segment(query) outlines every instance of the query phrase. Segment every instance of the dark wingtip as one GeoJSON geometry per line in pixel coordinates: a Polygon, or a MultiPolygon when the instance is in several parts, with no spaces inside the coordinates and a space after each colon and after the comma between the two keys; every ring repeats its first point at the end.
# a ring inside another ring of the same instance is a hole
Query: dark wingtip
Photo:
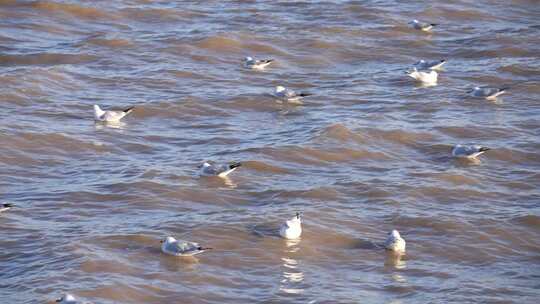
{"type": "Polygon", "coordinates": [[[230,164],[229,168],[232,169],[239,167],[243,166],[241,165],[243,164],[239,162],[235,162],[235,163],[230,164]]]}
{"type": "Polygon", "coordinates": [[[267,59],[266,62],[269,63],[274,61],[274,59],[267,59]]]}
{"type": "Polygon", "coordinates": [[[296,218],[300,219],[298,218],[300,218],[300,213],[298,212],[296,212],[296,218]]]}
{"type": "Polygon", "coordinates": [[[443,59],[439,61],[442,63],[447,61],[445,60],[447,59],[443,59]]]}
{"type": "Polygon", "coordinates": [[[126,113],[127,113],[131,112],[134,108],[134,106],[127,108],[124,110],[122,111],[126,113]]]}
{"type": "Polygon", "coordinates": [[[483,152],[491,150],[490,148],[486,147],[482,147],[478,150],[481,152],[483,152]]]}
{"type": "Polygon", "coordinates": [[[430,24],[432,26],[438,26],[440,24],[432,24],[434,23],[430,24]]]}
{"type": "Polygon", "coordinates": [[[5,208],[9,208],[13,207],[13,204],[9,203],[4,203],[1,205],[5,208]]]}
{"type": "Polygon", "coordinates": [[[304,97],[311,96],[314,94],[310,93],[300,93],[299,96],[304,97]]]}
{"type": "Polygon", "coordinates": [[[498,90],[500,91],[505,91],[511,89],[508,87],[503,87],[498,90]]]}
{"type": "Polygon", "coordinates": [[[213,250],[213,248],[209,247],[199,247],[198,250],[213,250]]]}

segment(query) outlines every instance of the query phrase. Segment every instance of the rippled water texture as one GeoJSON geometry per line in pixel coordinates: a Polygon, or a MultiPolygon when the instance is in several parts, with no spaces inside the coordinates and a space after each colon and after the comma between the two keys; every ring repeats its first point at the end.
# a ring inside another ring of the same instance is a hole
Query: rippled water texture
{"type": "Polygon", "coordinates": [[[287,1],[7,1],[0,1],[0,200],[14,203],[17,207],[0,214],[0,303],[49,303],[64,292],[98,303],[538,303],[540,289],[540,7],[537,1],[432,1],[426,6],[420,1],[319,1],[295,3],[287,1]],[[416,85],[403,72],[418,59],[448,60],[436,86],[427,88],[416,85]],[[189,260],[160,254],[159,239],[168,234],[216,248],[189,260]],[[196,167],[204,160],[241,161],[245,164],[227,179],[199,178],[196,167]],[[135,111],[119,126],[93,124],[93,103],[113,110],[135,105],[135,111]],[[277,236],[278,226],[297,211],[303,213],[304,233],[300,241],[285,241],[277,236]],[[476,143],[493,148],[474,163],[450,158],[451,147],[459,143],[476,143]],[[313,93],[302,106],[279,104],[270,95],[276,85],[313,93]],[[496,102],[469,98],[464,91],[476,85],[510,86],[510,90],[496,102]],[[395,227],[407,241],[407,255],[397,259],[380,248],[388,232],[395,227]],[[277,60],[264,72],[242,69],[241,59],[248,55],[277,60]],[[440,24],[432,35],[411,29],[406,23],[413,19],[440,24]]]}

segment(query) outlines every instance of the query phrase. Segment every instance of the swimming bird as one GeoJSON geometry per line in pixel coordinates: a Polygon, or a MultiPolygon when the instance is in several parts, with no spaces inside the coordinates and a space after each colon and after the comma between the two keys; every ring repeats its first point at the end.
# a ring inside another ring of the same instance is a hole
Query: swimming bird
{"type": "Polygon", "coordinates": [[[428,71],[430,72],[424,71],[418,71],[415,66],[412,71],[407,71],[407,75],[416,80],[426,84],[436,84],[438,79],[438,73],[433,70],[428,71]]]}
{"type": "Polygon", "coordinates": [[[302,232],[301,221],[300,214],[297,212],[295,216],[281,225],[279,233],[280,233],[280,236],[286,239],[296,239],[300,237],[302,232]]]}
{"type": "Polygon", "coordinates": [[[200,165],[201,170],[200,174],[204,176],[216,176],[224,178],[225,177],[242,165],[240,162],[234,162],[230,164],[217,164],[210,162],[204,162],[201,167],[200,165]]]}
{"type": "Polygon", "coordinates": [[[430,61],[420,60],[414,64],[415,67],[420,70],[429,70],[427,69],[436,70],[440,70],[440,69],[446,62],[447,61],[443,59],[441,60],[430,61]]]}
{"type": "Polygon", "coordinates": [[[94,117],[96,121],[105,122],[118,122],[124,117],[133,111],[134,107],[130,107],[124,110],[120,111],[115,111],[109,110],[103,111],[98,105],[94,105],[94,117]]]}
{"type": "Polygon", "coordinates": [[[489,148],[478,145],[471,145],[467,146],[459,144],[452,149],[452,155],[455,157],[462,158],[466,158],[473,159],[491,149],[489,148]]]}
{"type": "Polygon", "coordinates": [[[76,299],[73,295],[67,293],[64,295],[55,301],[55,302],[63,304],[91,304],[88,302],[81,302],[76,299]]]}
{"type": "Polygon", "coordinates": [[[294,92],[293,90],[287,89],[285,87],[281,86],[276,86],[274,96],[279,99],[283,101],[294,103],[302,103],[302,101],[301,101],[304,97],[312,95],[313,94],[303,92],[299,93],[294,92]]]}
{"type": "Polygon", "coordinates": [[[13,205],[9,203],[4,203],[0,205],[0,213],[5,212],[3,211],[7,211],[13,207],[13,205]]]}
{"type": "Polygon", "coordinates": [[[468,93],[469,93],[474,97],[484,98],[488,100],[494,100],[500,95],[505,93],[509,88],[507,87],[500,88],[488,87],[474,87],[473,89],[468,91],[468,93]]]}
{"type": "Polygon", "coordinates": [[[249,57],[245,57],[244,62],[245,67],[251,69],[261,70],[263,69],[274,61],[273,59],[254,60],[253,58],[248,56],[249,57]]]}
{"type": "Polygon", "coordinates": [[[192,256],[213,248],[205,248],[194,242],[190,242],[181,240],[177,240],[173,237],[170,236],[161,241],[162,244],[161,247],[162,252],[170,255],[179,256],[192,256]]]}
{"type": "Polygon", "coordinates": [[[388,235],[388,237],[384,245],[387,250],[390,250],[399,253],[403,253],[405,252],[406,244],[405,239],[401,238],[400,233],[396,230],[392,230],[388,235]]]}
{"type": "Polygon", "coordinates": [[[411,24],[413,28],[419,30],[423,31],[430,32],[434,26],[437,26],[437,24],[423,22],[419,22],[419,21],[415,19],[409,22],[409,24],[411,24]]]}

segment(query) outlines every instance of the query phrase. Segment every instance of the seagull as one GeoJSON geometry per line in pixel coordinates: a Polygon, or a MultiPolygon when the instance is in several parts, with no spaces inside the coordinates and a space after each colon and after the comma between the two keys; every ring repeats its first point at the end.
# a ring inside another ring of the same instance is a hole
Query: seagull
{"type": "Polygon", "coordinates": [[[468,91],[473,97],[477,97],[484,98],[488,100],[494,100],[500,95],[506,92],[509,88],[507,87],[502,88],[486,87],[480,88],[482,87],[474,87],[473,89],[468,91]]]}
{"type": "Polygon", "coordinates": [[[427,23],[423,22],[419,22],[419,21],[415,19],[410,22],[407,24],[411,24],[414,29],[430,32],[434,26],[437,26],[437,24],[427,23]]]}
{"type": "Polygon", "coordinates": [[[201,175],[206,176],[217,176],[223,178],[224,178],[243,164],[239,163],[241,162],[234,162],[230,164],[216,164],[209,162],[204,162],[201,167],[200,165],[201,171],[201,175]]]}
{"type": "Polygon", "coordinates": [[[251,57],[247,56],[249,57],[245,57],[244,62],[245,67],[251,69],[261,70],[263,69],[274,61],[273,59],[255,60],[251,57]]]}
{"type": "Polygon", "coordinates": [[[479,146],[481,145],[472,145],[466,146],[458,144],[453,148],[452,153],[453,157],[464,158],[473,159],[489,150],[490,150],[490,148],[479,146]]]}
{"type": "Polygon", "coordinates": [[[437,82],[438,77],[438,73],[433,70],[428,71],[430,72],[424,71],[418,71],[415,66],[412,71],[408,71],[407,74],[409,76],[416,80],[426,84],[436,84],[437,82]]]}
{"type": "Polygon", "coordinates": [[[299,93],[294,92],[293,90],[287,89],[285,87],[281,86],[276,86],[274,96],[279,99],[288,102],[301,104],[304,97],[312,95],[313,94],[303,92],[299,93]]]}
{"type": "Polygon", "coordinates": [[[205,248],[194,242],[190,242],[181,240],[177,240],[173,237],[170,236],[161,241],[162,244],[161,247],[162,252],[170,255],[179,256],[192,256],[213,248],[205,248]]]}
{"type": "Polygon", "coordinates": [[[13,207],[13,205],[9,203],[4,203],[0,205],[0,213],[5,212],[3,211],[7,211],[13,207]]]}
{"type": "Polygon", "coordinates": [[[301,221],[300,214],[297,212],[295,216],[281,225],[279,233],[280,233],[280,236],[286,239],[298,239],[300,236],[302,232],[301,221]]]}
{"type": "Polygon", "coordinates": [[[388,237],[384,245],[387,250],[389,250],[400,253],[404,253],[405,252],[406,244],[405,239],[401,238],[400,233],[396,230],[392,230],[388,235],[388,237]]]}
{"type": "Polygon", "coordinates": [[[443,59],[443,60],[430,61],[420,60],[414,64],[415,67],[420,70],[429,70],[427,69],[436,70],[440,70],[443,64],[444,65],[446,62],[447,61],[443,59]]]}
{"type": "Polygon", "coordinates": [[[103,111],[98,105],[94,105],[94,115],[95,121],[106,122],[119,122],[123,117],[127,115],[133,111],[134,107],[130,107],[122,111],[113,111],[109,110],[103,111]]]}
{"type": "Polygon", "coordinates": [[[55,302],[63,304],[84,304],[82,303],[90,304],[87,302],[81,302],[76,299],[73,295],[66,293],[65,295],[55,301],[55,302]]]}

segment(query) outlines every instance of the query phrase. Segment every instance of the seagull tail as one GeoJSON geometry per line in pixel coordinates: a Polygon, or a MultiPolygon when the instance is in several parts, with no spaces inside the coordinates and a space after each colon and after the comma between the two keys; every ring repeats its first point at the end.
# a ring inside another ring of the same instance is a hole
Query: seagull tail
{"type": "Polygon", "coordinates": [[[503,87],[499,89],[499,92],[502,92],[511,89],[508,87],[503,87]]]}
{"type": "Polygon", "coordinates": [[[481,147],[479,150],[479,152],[483,152],[491,150],[490,148],[486,147],[481,147]]]}
{"type": "Polygon", "coordinates": [[[9,208],[13,207],[13,204],[9,203],[3,203],[2,206],[4,208],[9,208]]]}
{"type": "Polygon", "coordinates": [[[442,63],[446,62],[446,59],[443,59],[439,61],[442,63]]]}
{"type": "Polygon", "coordinates": [[[270,63],[274,61],[274,59],[267,59],[262,61],[265,63],[270,63]]]}
{"type": "Polygon", "coordinates": [[[134,108],[133,106],[128,108],[127,108],[124,110],[122,111],[127,114],[128,114],[132,112],[134,108]]]}
{"type": "Polygon", "coordinates": [[[234,162],[236,163],[233,163],[229,165],[229,169],[233,169],[241,166],[243,165],[239,162],[234,162]]]}
{"type": "Polygon", "coordinates": [[[440,24],[431,23],[433,24],[429,24],[432,26],[438,26],[440,24]]]}
{"type": "Polygon", "coordinates": [[[200,251],[207,250],[213,250],[213,248],[209,247],[199,247],[198,250],[202,250],[200,251]]]}
{"type": "Polygon", "coordinates": [[[311,93],[307,93],[301,92],[303,93],[299,93],[298,96],[303,97],[314,95],[311,93]]]}

